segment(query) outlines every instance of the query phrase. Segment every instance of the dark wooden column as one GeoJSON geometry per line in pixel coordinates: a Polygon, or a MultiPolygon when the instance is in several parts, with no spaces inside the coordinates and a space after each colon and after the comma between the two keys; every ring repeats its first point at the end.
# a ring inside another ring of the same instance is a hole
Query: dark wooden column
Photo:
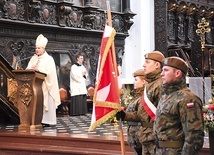
{"type": "Polygon", "coordinates": [[[130,0],[123,0],[123,11],[124,13],[131,12],[130,5],[130,0]]]}
{"type": "Polygon", "coordinates": [[[92,5],[93,4],[92,0],[85,0],[85,5],[88,6],[92,5]]]}
{"type": "Polygon", "coordinates": [[[155,32],[155,50],[159,50],[159,51],[163,52],[164,55],[166,55],[167,47],[167,33],[166,33],[168,28],[167,27],[167,0],[162,0],[164,1],[155,1],[155,32]]]}

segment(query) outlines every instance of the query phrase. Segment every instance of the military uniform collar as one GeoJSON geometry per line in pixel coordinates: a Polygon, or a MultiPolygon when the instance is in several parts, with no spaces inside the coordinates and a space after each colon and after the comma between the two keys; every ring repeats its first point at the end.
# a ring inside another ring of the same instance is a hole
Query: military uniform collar
{"type": "Polygon", "coordinates": [[[180,78],[182,79],[179,79],[171,83],[167,84],[163,84],[163,87],[162,92],[165,94],[169,94],[173,92],[181,89],[187,87],[185,78],[180,78]]]}

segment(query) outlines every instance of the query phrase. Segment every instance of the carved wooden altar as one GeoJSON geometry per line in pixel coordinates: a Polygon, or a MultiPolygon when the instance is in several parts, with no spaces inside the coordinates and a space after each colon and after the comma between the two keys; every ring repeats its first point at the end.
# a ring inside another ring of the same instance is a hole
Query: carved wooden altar
{"type": "Polygon", "coordinates": [[[41,121],[42,121],[43,111],[43,97],[42,84],[44,80],[46,75],[42,73],[31,70],[13,70],[13,72],[18,85],[17,90],[17,102],[19,113],[20,121],[20,125],[18,126],[19,130],[33,130],[37,129],[42,128],[41,121]]]}

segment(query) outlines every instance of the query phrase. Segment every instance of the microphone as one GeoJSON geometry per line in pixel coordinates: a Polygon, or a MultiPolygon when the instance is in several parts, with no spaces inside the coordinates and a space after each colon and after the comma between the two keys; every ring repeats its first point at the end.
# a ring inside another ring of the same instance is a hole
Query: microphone
{"type": "Polygon", "coordinates": [[[33,55],[30,56],[22,59],[21,59],[16,62],[15,68],[17,71],[18,65],[19,63],[25,60],[26,60],[30,59],[33,55]]]}

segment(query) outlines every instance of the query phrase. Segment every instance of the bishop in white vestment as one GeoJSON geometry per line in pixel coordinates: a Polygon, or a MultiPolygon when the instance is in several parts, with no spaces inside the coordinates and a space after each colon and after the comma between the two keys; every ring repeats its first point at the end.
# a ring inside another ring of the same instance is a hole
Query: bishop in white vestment
{"type": "Polygon", "coordinates": [[[30,60],[28,64],[27,69],[32,69],[46,74],[45,80],[44,81],[42,85],[42,87],[44,98],[44,104],[43,113],[42,124],[52,125],[56,125],[56,111],[57,107],[61,104],[60,98],[58,82],[56,70],[56,66],[53,58],[46,52],[45,48],[48,42],[47,38],[41,34],[37,37],[36,42],[36,53],[30,60]]]}

